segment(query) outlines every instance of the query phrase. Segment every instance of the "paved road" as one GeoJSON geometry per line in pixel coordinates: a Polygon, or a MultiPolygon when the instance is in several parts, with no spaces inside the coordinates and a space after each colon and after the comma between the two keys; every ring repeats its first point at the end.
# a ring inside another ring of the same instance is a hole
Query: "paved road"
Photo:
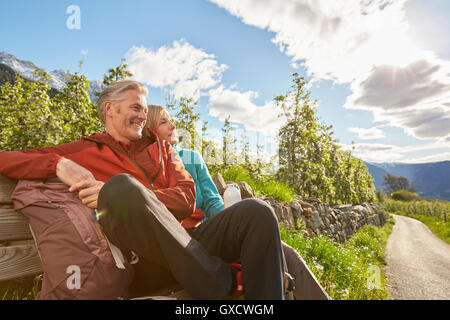
{"type": "Polygon", "coordinates": [[[421,222],[417,220],[403,216],[393,215],[396,222],[391,235],[388,240],[386,251],[387,266],[386,269],[387,287],[393,300],[414,300],[418,299],[429,300],[435,300],[450,299],[450,245],[433,235],[429,229],[421,222]]]}

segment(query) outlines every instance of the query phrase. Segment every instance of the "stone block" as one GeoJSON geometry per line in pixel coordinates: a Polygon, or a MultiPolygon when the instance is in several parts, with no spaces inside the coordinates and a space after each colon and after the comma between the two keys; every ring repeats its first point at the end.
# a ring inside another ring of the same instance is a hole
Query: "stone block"
{"type": "Polygon", "coordinates": [[[255,194],[253,190],[251,188],[246,182],[242,181],[240,182],[238,182],[237,185],[239,186],[241,193],[241,195],[242,199],[249,198],[253,198],[255,194]]]}
{"type": "Polygon", "coordinates": [[[220,173],[217,173],[212,179],[216,187],[217,188],[220,195],[223,195],[224,192],[227,186],[227,185],[222,176],[220,173]]]}

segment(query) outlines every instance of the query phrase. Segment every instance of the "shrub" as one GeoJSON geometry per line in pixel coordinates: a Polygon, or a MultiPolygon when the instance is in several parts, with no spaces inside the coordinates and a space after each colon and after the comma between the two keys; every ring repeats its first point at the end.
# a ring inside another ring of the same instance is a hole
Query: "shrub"
{"type": "Polygon", "coordinates": [[[407,190],[400,190],[393,193],[392,194],[392,199],[396,200],[405,201],[419,201],[421,198],[417,194],[407,190]]]}

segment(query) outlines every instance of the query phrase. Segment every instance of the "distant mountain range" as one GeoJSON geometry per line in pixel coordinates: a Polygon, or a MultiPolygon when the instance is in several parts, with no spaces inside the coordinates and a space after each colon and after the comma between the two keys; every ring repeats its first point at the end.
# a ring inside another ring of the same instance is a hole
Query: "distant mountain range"
{"type": "Polygon", "coordinates": [[[382,189],[383,176],[389,173],[393,175],[406,177],[409,181],[415,184],[418,190],[418,194],[423,198],[438,199],[450,201],[450,161],[444,161],[438,162],[417,164],[399,163],[373,163],[365,162],[374,180],[375,187],[378,189],[382,189]]]}
{"type": "MultiPolygon", "coordinates": [[[[37,67],[32,62],[19,59],[13,55],[4,51],[0,51],[0,85],[6,82],[14,83],[17,74],[18,74],[25,79],[32,81],[38,79],[33,74],[37,67]]],[[[65,87],[66,79],[69,75],[68,72],[59,69],[49,72],[51,76],[49,83],[52,88],[50,95],[52,96],[65,87]]],[[[92,101],[95,101],[96,97],[94,93],[102,91],[102,82],[95,80],[90,82],[90,96],[92,101]]]]}

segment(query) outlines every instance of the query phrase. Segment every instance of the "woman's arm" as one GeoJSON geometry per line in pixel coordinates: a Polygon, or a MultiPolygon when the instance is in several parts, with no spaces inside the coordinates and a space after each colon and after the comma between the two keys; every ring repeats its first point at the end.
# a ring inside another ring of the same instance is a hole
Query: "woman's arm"
{"type": "Polygon", "coordinates": [[[200,209],[201,209],[206,219],[211,217],[215,215],[224,210],[224,203],[209,173],[209,171],[203,159],[199,153],[194,151],[194,159],[196,160],[195,165],[197,173],[198,184],[200,189],[196,192],[201,192],[203,197],[203,203],[200,209]]]}

